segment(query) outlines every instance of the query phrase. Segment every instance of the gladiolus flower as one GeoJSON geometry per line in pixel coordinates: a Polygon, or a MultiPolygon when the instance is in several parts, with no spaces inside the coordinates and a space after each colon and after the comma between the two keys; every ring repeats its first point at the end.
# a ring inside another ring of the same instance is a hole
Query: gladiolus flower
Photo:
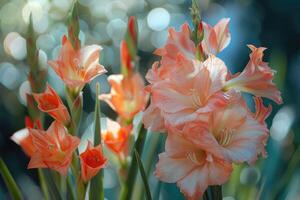
{"type": "Polygon", "coordinates": [[[101,146],[99,144],[97,147],[93,147],[90,141],[88,141],[87,149],[82,153],[80,154],[81,166],[81,176],[83,180],[83,181],[87,182],[88,181],[96,175],[100,170],[101,169],[105,167],[107,160],[103,155],[101,146]]]}
{"type": "Polygon", "coordinates": [[[202,43],[204,47],[204,51],[205,51],[207,55],[212,54],[216,55],[216,54],[220,52],[225,48],[227,47],[230,42],[231,38],[231,35],[228,27],[230,19],[228,18],[223,18],[213,27],[203,22],[202,21],[204,28],[204,39],[202,43]]]}
{"type": "Polygon", "coordinates": [[[29,117],[27,115],[25,118],[25,122],[26,128],[20,130],[16,132],[11,136],[11,140],[13,140],[16,144],[20,145],[25,153],[30,157],[36,150],[35,146],[33,144],[32,139],[29,133],[29,128],[34,128],[35,126],[39,129],[41,129],[41,125],[39,120],[37,120],[33,123],[29,117]]]}
{"type": "Polygon", "coordinates": [[[130,72],[131,71],[133,67],[131,62],[132,62],[131,58],[127,45],[125,41],[121,41],[120,49],[121,59],[121,66],[125,68],[128,71],[126,72],[130,72]]]}
{"type": "Polygon", "coordinates": [[[220,185],[227,181],[232,170],[231,164],[221,159],[220,159],[205,151],[198,145],[196,141],[190,140],[177,133],[168,134],[168,136],[166,141],[165,152],[159,155],[159,161],[156,167],[155,175],[162,181],[169,183],[177,183],[177,185],[184,194],[188,200],[193,200],[200,199],[206,189],[210,185],[220,185]]]}
{"type": "Polygon", "coordinates": [[[62,42],[62,46],[59,57],[56,61],[49,61],[48,63],[54,70],[61,79],[71,88],[77,88],[82,89],[85,84],[89,82],[97,76],[102,74],[106,72],[105,68],[99,64],[99,53],[102,49],[102,47],[98,45],[94,45],[86,46],[78,50],[74,49],[71,43],[66,36],[63,36],[62,42]]]}
{"type": "Polygon", "coordinates": [[[281,93],[276,87],[273,81],[275,71],[274,71],[269,67],[267,62],[262,61],[263,57],[263,52],[266,48],[261,47],[257,48],[252,45],[248,45],[252,52],[250,55],[250,59],[244,70],[242,72],[226,82],[225,89],[235,89],[243,92],[247,92],[252,94],[256,96],[269,98],[274,101],[278,104],[282,103],[281,93]]]}
{"type": "Polygon", "coordinates": [[[163,117],[162,111],[152,103],[152,100],[150,104],[144,112],[143,114],[143,118],[142,118],[144,126],[148,129],[153,132],[160,132],[162,133],[166,131],[165,125],[165,121],[163,117]]]}
{"type": "MultiPolygon", "coordinates": [[[[202,131],[201,137],[197,135],[197,138],[193,138],[201,147],[215,156],[226,160],[229,162],[239,163],[244,162],[253,163],[259,154],[264,154],[264,148],[266,139],[268,138],[269,132],[265,124],[258,121],[253,117],[253,113],[250,113],[241,97],[236,100],[231,102],[226,108],[216,110],[212,112],[207,122],[207,131],[202,131]]],[[[190,138],[194,135],[199,132],[199,129],[203,128],[203,124],[197,123],[199,124],[188,124],[183,131],[190,138]]],[[[263,116],[266,116],[266,112],[263,116]]]]}
{"type": "Polygon", "coordinates": [[[227,75],[227,69],[224,63],[219,59],[211,55],[204,63],[194,61],[190,67],[186,62],[177,62],[178,66],[174,67],[174,69],[179,69],[170,72],[169,78],[163,81],[159,81],[151,86],[152,101],[162,112],[166,122],[171,124],[173,126],[179,126],[187,122],[201,119],[204,113],[208,113],[219,107],[226,105],[227,101],[227,95],[221,91],[227,75]]]}
{"type": "Polygon", "coordinates": [[[28,165],[28,168],[50,168],[57,171],[62,175],[66,176],[69,167],[72,159],[72,155],[74,151],[80,143],[80,139],[67,133],[66,129],[63,125],[56,121],[54,121],[48,129],[47,131],[40,130],[36,129],[29,129],[29,133],[32,139],[33,144],[36,150],[31,156],[31,159],[28,165]]]}
{"type": "Polygon", "coordinates": [[[114,121],[107,118],[106,122],[106,130],[102,131],[101,134],[103,140],[107,147],[117,155],[122,157],[127,154],[128,148],[128,141],[130,134],[131,128],[125,127],[121,127],[120,124],[114,121]]]}
{"type": "Polygon", "coordinates": [[[111,75],[107,78],[111,86],[111,90],[110,94],[105,94],[99,95],[99,99],[104,101],[108,103],[110,107],[118,113],[118,115],[127,121],[131,121],[135,115],[140,111],[144,109],[146,103],[148,98],[144,90],[144,83],[142,78],[139,73],[136,73],[125,77],[121,74],[115,75],[111,75]]]}
{"type": "Polygon", "coordinates": [[[52,87],[48,84],[47,83],[47,88],[45,91],[45,92],[39,94],[35,93],[33,95],[38,104],[38,108],[42,111],[47,113],[59,122],[64,124],[68,124],[70,120],[70,117],[67,109],[63,103],[59,96],[52,87]]]}
{"type": "Polygon", "coordinates": [[[168,39],[164,47],[155,50],[154,54],[161,56],[169,62],[171,63],[176,60],[177,55],[180,54],[190,59],[194,59],[195,57],[196,50],[194,42],[190,39],[190,30],[189,25],[186,23],[182,25],[181,30],[180,32],[176,32],[175,29],[171,28],[169,30],[169,34],[168,39]]]}

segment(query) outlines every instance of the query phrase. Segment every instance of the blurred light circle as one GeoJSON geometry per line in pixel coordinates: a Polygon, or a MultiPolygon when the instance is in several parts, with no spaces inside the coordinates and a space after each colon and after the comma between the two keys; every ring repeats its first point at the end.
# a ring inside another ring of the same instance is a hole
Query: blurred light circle
{"type": "Polygon", "coordinates": [[[33,22],[33,26],[34,30],[38,33],[43,33],[48,29],[49,25],[49,20],[48,15],[45,14],[40,20],[36,21],[33,22]]]}
{"type": "Polygon", "coordinates": [[[163,46],[166,43],[168,35],[168,31],[164,30],[165,31],[156,32],[154,32],[151,34],[151,38],[150,39],[152,44],[155,48],[159,48],[163,46]]]}
{"type": "Polygon", "coordinates": [[[284,106],[277,112],[273,119],[272,125],[270,129],[270,134],[271,138],[277,141],[281,141],[287,136],[294,121],[296,116],[294,109],[290,106],[284,106]]]}
{"type": "Polygon", "coordinates": [[[4,49],[7,54],[11,56],[15,59],[17,60],[21,60],[25,58],[27,54],[26,45],[26,41],[23,37],[18,34],[20,33],[12,32],[8,34],[4,40],[4,49]]]}
{"type": "Polygon", "coordinates": [[[170,15],[168,11],[166,9],[162,8],[155,8],[150,11],[147,17],[147,21],[148,25],[152,30],[159,31],[164,30],[169,25],[170,21],[170,15]]]}
{"type": "Polygon", "coordinates": [[[93,35],[99,43],[103,43],[109,41],[107,40],[111,40],[110,39],[107,33],[106,28],[106,23],[102,22],[98,22],[100,23],[96,24],[93,30],[93,35]]]}
{"type": "Polygon", "coordinates": [[[113,20],[112,20],[107,24],[106,29],[107,33],[110,38],[114,40],[114,42],[120,41],[122,40],[124,36],[126,31],[127,25],[123,20],[119,19],[115,19],[113,20]]]}
{"type": "Polygon", "coordinates": [[[47,67],[47,55],[43,50],[39,49],[38,60],[39,66],[44,69],[48,68],[47,67]]]}
{"type": "Polygon", "coordinates": [[[28,1],[26,5],[23,8],[22,13],[23,19],[27,25],[28,23],[29,25],[30,15],[32,15],[32,19],[34,22],[39,20],[42,19],[43,15],[43,9],[41,5],[38,1],[28,1]]]}
{"type": "Polygon", "coordinates": [[[247,167],[243,168],[243,169],[240,174],[240,181],[242,184],[253,185],[257,184],[261,176],[261,174],[258,168],[257,168],[253,166],[249,167],[247,167]]]}
{"type": "Polygon", "coordinates": [[[89,4],[89,8],[91,13],[93,17],[99,18],[103,18],[103,19],[107,17],[106,14],[106,6],[112,1],[110,0],[101,0],[101,3],[97,2],[99,1],[94,1],[89,4]]]}
{"type": "Polygon", "coordinates": [[[61,10],[65,12],[68,12],[70,10],[73,3],[73,1],[71,0],[52,0],[53,5],[61,10]]]}
{"type": "Polygon", "coordinates": [[[19,93],[20,101],[23,105],[26,105],[27,103],[27,98],[26,96],[27,94],[31,94],[31,89],[29,81],[24,81],[21,85],[19,89],[19,93]]]}
{"type": "Polygon", "coordinates": [[[2,84],[6,87],[11,90],[16,88],[18,85],[18,81],[20,77],[20,74],[18,70],[13,64],[9,63],[2,63],[0,66],[0,80],[2,84]]]}
{"type": "Polygon", "coordinates": [[[115,18],[125,19],[127,16],[126,11],[127,13],[127,9],[125,5],[122,1],[111,1],[105,8],[105,15],[106,15],[108,19],[117,19],[115,18]]]}
{"type": "Polygon", "coordinates": [[[105,189],[109,189],[114,187],[117,186],[117,180],[118,180],[113,170],[114,169],[109,168],[105,168],[104,173],[104,178],[105,176],[103,186],[105,189]]]}
{"type": "Polygon", "coordinates": [[[38,37],[36,41],[37,48],[39,48],[45,50],[50,50],[54,48],[55,44],[55,38],[50,34],[43,34],[39,36],[38,37]]]}
{"type": "Polygon", "coordinates": [[[80,29],[79,35],[78,36],[82,46],[84,46],[84,45],[86,41],[86,34],[82,31],[80,29]]]}

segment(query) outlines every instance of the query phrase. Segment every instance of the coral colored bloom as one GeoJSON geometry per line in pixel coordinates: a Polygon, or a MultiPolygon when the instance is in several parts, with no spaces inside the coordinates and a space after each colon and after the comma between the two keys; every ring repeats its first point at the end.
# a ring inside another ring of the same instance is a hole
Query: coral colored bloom
{"type": "Polygon", "coordinates": [[[143,110],[147,102],[148,97],[144,89],[144,83],[142,78],[138,72],[129,76],[124,77],[124,76],[120,74],[116,75],[111,75],[107,78],[111,86],[111,90],[110,94],[105,94],[99,95],[99,99],[104,101],[108,103],[111,108],[117,112],[119,116],[128,121],[131,121],[135,115],[140,111],[143,110]]]}
{"type": "Polygon", "coordinates": [[[106,130],[102,131],[101,134],[103,140],[107,147],[116,154],[120,156],[126,155],[128,150],[128,141],[130,134],[131,129],[126,127],[121,127],[120,124],[114,121],[107,118],[106,122],[106,130]]]}
{"type": "Polygon", "coordinates": [[[126,43],[123,39],[123,42],[122,40],[120,46],[121,62],[121,66],[125,68],[129,71],[132,70],[133,67],[130,54],[126,43]]]}
{"type": "Polygon", "coordinates": [[[33,144],[32,139],[29,133],[29,128],[34,128],[35,126],[39,129],[41,129],[41,125],[39,120],[35,120],[34,124],[28,116],[25,117],[25,122],[26,128],[20,130],[16,132],[11,136],[11,140],[13,140],[16,144],[20,145],[25,153],[30,157],[36,150],[35,146],[33,144]]]}
{"type": "Polygon", "coordinates": [[[161,110],[166,121],[168,123],[174,126],[179,126],[187,122],[197,120],[201,120],[203,114],[208,113],[219,107],[226,105],[227,101],[227,94],[221,91],[227,75],[227,70],[225,64],[219,59],[211,55],[204,63],[194,61],[192,66],[188,66],[185,62],[177,62],[180,66],[174,67],[180,69],[178,71],[174,70],[171,72],[169,78],[163,81],[159,81],[151,86],[152,99],[152,103],[161,110]]]}
{"type": "Polygon", "coordinates": [[[191,59],[195,59],[195,56],[196,50],[194,42],[191,40],[190,35],[190,30],[189,25],[186,23],[181,26],[181,30],[177,33],[174,28],[170,28],[169,31],[169,35],[166,43],[164,47],[155,50],[154,54],[161,56],[162,56],[162,59],[165,59],[171,63],[176,60],[177,55],[180,54],[187,58],[191,59]]]}
{"type": "Polygon", "coordinates": [[[72,155],[74,151],[80,143],[80,139],[74,136],[71,136],[63,125],[56,121],[54,121],[48,129],[47,131],[40,130],[36,129],[29,129],[29,133],[32,139],[33,144],[36,149],[36,151],[31,155],[31,159],[28,165],[28,168],[49,168],[57,171],[62,175],[66,176],[69,167],[72,159],[72,155]]]}
{"type": "Polygon", "coordinates": [[[162,111],[152,103],[152,100],[150,104],[144,111],[142,120],[145,127],[151,131],[154,132],[158,132],[162,133],[166,131],[165,126],[165,121],[163,117],[162,111]]]}
{"type": "Polygon", "coordinates": [[[278,90],[273,82],[274,74],[275,72],[269,67],[267,62],[262,61],[263,57],[263,51],[266,49],[262,47],[257,48],[252,45],[248,45],[252,52],[250,55],[250,59],[244,70],[238,75],[234,77],[226,82],[225,89],[235,89],[241,91],[250,93],[256,96],[269,98],[274,101],[278,104],[282,103],[281,92],[278,90]]]}
{"type": "Polygon", "coordinates": [[[21,146],[23,150],[26,154],[26,155],[31,156],[36,150],[32,142],[31,136],[29,134],[28,128],[24,128],[16,132],[11,136],[11,140],[12,140],[17,144],[21,146]]]}
{"type": "MultiPolygon", "coordinates": [[[[259,154],[265,154],[264,146],[269,134],[268,128],[262,122],[255,119],[246,106],[244,101],[241,97],[236,100],[231,102],[226,108],[216,110],[212,112],[207,122],[207,131],[202,131],[201,135],[193,138],[201,147],[215,156],[226,160],[229,162],[239,163],[244,162],[253,163],[259,154]]],[[[203,124],[188,124],[183,131],[190,137],[197,134],[200,128],[203,128],[203,124]]],[[[267,112],[264,112],[263,116],[267,116],[267,112]]]]}
{"type": "Polygon", "coordinates": [[[87,149],[82,153],[80,154],[81,166],[81,176],[83,180],[83,181],[87,182],[88,181],[96,175],[100,170],[101,169],[105,167],[107,160],[104,156],[102,152],[102,149],[100,145],[93,147],[90,141],[88,141],[87,149]]]}
{"type": "Polygon", "coordinates": [[[220,185],[227,181],[232,170],[232,165],[206,152],[194,141],[175,133],[168,134],[166,142],[165,151],[159,155],[159,161],[156,167],[155,175],[162,181],[170,183],[177,183],[177,185],[184,194],[188,200],[199,200],[209,185],[220,185]]]}
{"type": "Polygon", "coordinates": [[[89,82],[97,76],[102,74],[106,72],[105,68],[99,64],[99,53],[102,47],[98,45],[94,45],[86,46],[78,50],[74,49],[71,43],[66,36],[63,36],[62,42],[62,46],[59,57],[56,61],[48,61],[49,64],[54,70],[61,79],[71,88],[77,88],[82,89],[85,84],[89,82]]]}
{"type": "Polygon", "coordinates": [[[70,117],[68,111],[66,107],[63,103],[59,96],[52,87],[48,84],[46,89],[45,92],[41,93],[34,93],[33,95],[38,104],[38,108],[42,111],[47,113],[59,122],[64,124],[68,124],[70,120],[70,117]]]}
{"type": "Polygon", "coordinates": [[[228,18],[223,18],[213,27],[203,22],[204,32],[204,38],[202,43],[205,51],[207,55],[212,54],[216,55],[216,54],[220,52],[225,48],[227,47],[230,42],[231,38],[231,35],[228,27],[230,19],[228,18]]]}

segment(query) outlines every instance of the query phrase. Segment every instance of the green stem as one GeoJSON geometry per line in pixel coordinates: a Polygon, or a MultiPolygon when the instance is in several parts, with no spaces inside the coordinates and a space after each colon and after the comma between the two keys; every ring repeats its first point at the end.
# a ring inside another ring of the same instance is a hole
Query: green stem
{"type": "Polygon", "coordinates": [[[21,192],[12,176],[2,158],[0,158],[0,172],[7,187],[11,195],[14,200],[22,200],[23,198],[21,192]]]}
{"type": "MultiPolygon", "coordinates": [[[[127,179],[125,184],[122,190],[120,198],[122,200],[131,200],[131,198],[135,181],[137,173],[137,163],[136,159],[132,159],[129,170],[127,175],[127,179]]],[[[145,143],[147,130],[142,126],[139,132],[138,137],[134,145],[134,150],[135,148],[139,155],[142,155],[144,143],[145,143]]],[[[132,158],[134,157],[134,152],[131,153],[133,153],[132,158]]]]}
{"type": "Polygon", "coordinates": [[[42,169],[39,168],[38,170],[38,174],[39,180],[41,187],[45,200],[49,200],[50,199],[49,194],[49,192],[46,180],[45,181],[45,176],[42,170],[42,169]]]}
{"type": "Polygon", "coordinates": [[[222,200],[223,196],[222,198],[222,186],[220,185],[216,185],[212,186],[209,186],[203,195],[203,199],[206,200],[222,200]]]}
{"type": "Polygon", "coordinates": [[[273,197],[270,199],[275,199],[276,197],[284,187],[288,185],[289,180],[292,178],[293,174],[297,168],[297,167],[300,162],[300,145],[299,145],[293,155],[288,165],[287,169],[284,174],[281,178],[278,183],[273,190],[271,197],[273,197]]]}
{"type": "MultiPolygon", "coordinates": [[[[100,170],[97,175],[92,178],[90,183],[89,198],[91,200],[102,200],[104,199],[103,180],[103,170],[100,170]]],[[[94,127],[95,125],[94,132],[94,146],[99,145],[101,145],[101,135],[100,137],[101,131],[101,121],[100,112],[101,114],[100,107],[100,102],[97,97],[99,96],[100,91],[100,87],[99,83],[97,83],[96,88],[96,94],[95,113],[95,118],[94,127]]]]}

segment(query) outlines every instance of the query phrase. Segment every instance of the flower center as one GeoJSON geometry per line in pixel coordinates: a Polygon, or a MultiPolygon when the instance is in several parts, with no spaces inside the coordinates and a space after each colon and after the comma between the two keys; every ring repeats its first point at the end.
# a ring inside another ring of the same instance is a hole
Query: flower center
{"type": "Polygon", "coordinates": [[[225,146],[229,145],[229,144],[231,141],[233,135],[235,131],[235,129],[229,128],[224,128],[216,135],[216,139],[221,146],[225,146]]]}
{"type": "Polygon", "coordinates": [[[198,108],[202,106],[202,104],[199,96],[194,88],[189,90],[191,91],[191,94],[192,102],[194,107],[198,108]]]}
{"type": "Polygon", "coordinates": [[[187,152],[186,155],[187,159],[188,159],[194,163],[194,164],[199,165],[203,165],[204,161],[204,156],[205,156],[203,151],[199,151],[197,152],[187,152]]]}

